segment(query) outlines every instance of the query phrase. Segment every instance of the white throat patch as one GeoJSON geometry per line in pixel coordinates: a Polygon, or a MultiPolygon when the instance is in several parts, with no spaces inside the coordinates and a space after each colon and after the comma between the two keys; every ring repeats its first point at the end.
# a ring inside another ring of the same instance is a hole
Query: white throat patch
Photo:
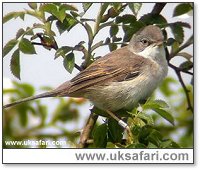
{"type": "Polygon", "coordinates": [[[141,52],[137,53],[134,53],[141,56],[142,56],[142,57],[151,59],[156,60],[160,60],[162,58],[166,59],[165,58],[165,51],[163,46],[156,46],[152,47],[154,46],[150,46],[146,48],[141,52]]]}

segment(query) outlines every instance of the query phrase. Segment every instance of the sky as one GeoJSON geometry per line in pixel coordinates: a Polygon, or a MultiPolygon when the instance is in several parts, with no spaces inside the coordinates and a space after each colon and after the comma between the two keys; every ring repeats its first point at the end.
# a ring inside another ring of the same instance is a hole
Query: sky
{"type": "MultiPolygon", "coordinates": [[[[3,61],[3,78],[5,78],[21,82],[31,83],[36,89],[36,94],[41,92],[39,88],[42,86],[47,86],[56,87],[62,83],[69,80],[75,76],[78,72],[75,68],[72,74],[70,74],[64,69],[63,64],[63,59],[61,58],[54,60],[54,56],[55,52],[54,50],[49,51],[41,47],[36,47],[37,54],[33,55],[21,54],[20,60],[21,64],[21,81],[17,80],[11,73],[9,68],[11,55],[12,53],[6,56],[3,61]]],[[[3,46],[11,39],[16,35],[17,30],[21,28],[25,28],[32,25],[38,21],[31,17],[27,16],[23,22],[21,19],[12,20],[3,25],[3,46]]],[[[84,30],[81,26],[75,26],[70,32],[66,32],[61,35],[56,37],[56,40],[59,46],[64,46],[66,45],[73,46],[77,44],[82,40],[85,41],[87,40],[87,36],[84,30]]],[[[188,22],[192,27],[192,29],[184,29],[186,37],[188,39],[192,33],[193,35],[193,17],[191,16],[183,19],[183,18],[172,17],[172,11],[177,4],[175,3],[168,3],[164,9],[161,14],[166,17],[169,22],[179,21],[188,22]]],[[[29,7],[24,3],[3,3],[3,16],[10,12],[16,11],[20,11],[29,7]]],[[[68,125],[69,128],[82,128],[82,125],[85,121],[89,114],[89,108],[92,106],[89,104],[85,104],[81,109],[83,119],[79,125],[68,125]]],[[[152,3],[145,3],[141,9],[138,16],[139,17],[151,11],[154,4],[152,3]]],[[[85,16],[87,18],[95,18],[99,4],[94,4],[94,6],[89,10],[85,16]]],[[[50,111],[54,109],[58,101],[50,99],[42,99],[42,103],[47,104],[50,111]]],[[[102,47],[95,51],[97,56],[103,56],[109,52],[108,47],[102,47]]],[[[97,42],[100,40],[105,39],[108,35],[109,31],[108,29],[104,29],[95,40],[97,42]]],[[[79,52],[75,52],[76,58],[76,63],[80,65],[82,56],[79,52]]],[[[184,75],[184,79],[186,83],[190,82],[191,78],[190,76],[184,75]]],[[[172,76],[176,78],[176,76],[170,68],[168,75],[172,76]]],[[[181,63],[181,59],[178,58],[172,62],[176,64],[181,63]]],[[[192,54],[192,46],[185,50],[192,54]]],[[[78,7],[78,9],[82,10],[81,4],[73,4],[78,7]]],[[[124,13],[129,13],[129,10],[125,10],[124,13]]],[[[8,83],[4,83],[4,87],[6,87],[8,83]]],[[[121,34],[122,30],[118,33],[121,34]]],[[[180,87],[175,87],[175,89],[180,87]]]]}

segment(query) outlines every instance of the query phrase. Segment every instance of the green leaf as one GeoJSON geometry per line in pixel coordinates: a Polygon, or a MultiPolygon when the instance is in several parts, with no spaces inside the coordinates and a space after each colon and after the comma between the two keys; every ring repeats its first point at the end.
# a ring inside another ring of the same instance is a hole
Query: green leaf
{"type": "Polygon", "coordinates": [[[177,56],[181,56],[188,60],[190,60],[193,56],[190,54],[186,52],[181,52],[177,54],[177,56]]]}
{"type": "Polygon", "coordinates": [[[11,40],[4,46],[3,51],[3,57],[7,55],[15,46],[18,42],[18,40],[14,39],[11,40]]]}
{"type": "Polygon", "coordinates": [[[152,110],[159,114],[161,116],[168,121],[173,125],[174,125],[174,119],[172,115],[168,112],[165,110],[157,108],[152,108],[152,110]]]}
{"type": "Polygon", "coordinates": [[[123,22],[123,20],[122,16],[117,16],[115,19],[115,23],[118,24],[123,22]]]}
{"type": "Polygon", "coordinates": [[[162,15],[158,14],[154,14],[151,13],[144,15],[138,20],[140,21],[146,24],[146,25],[161,24],[167,24],[167,21],[162,15]]]}
{"type": "Polygon", "coordinates": [[[74,5],[66,4],[62,4],[61,6],[60,4],[59,10],[63,10],[64,8],[65,12],[67,10],[74,11],[78,11],[78,10],[74,5]]]}
{"type": "Polygon", "coordinates": [[[160,132],[154,129],[153,129],[151,133],[149,134],[148,138],[149,142],[150,142],[157,146],[158,147],[159,147],[163,137],[160,132]]]}
{"type": "Polygon", "coordinates": [[[90,7],[91,7],[92,3],[82,3],[82,6],[85,13],[90,7]]]}
{"type": "Polygon", "coordinates": [[[164,141],[160,144],[160,148],[176,148],[176,149],[181,147],[176,143],[169,139],[165,140],[162,140],[164,141]]]}
{"type": "Polygon", "coordinates": [[[116,35],[118,33],[119,29],[117,25],[115,24],[111,26],[110,29],[110,36],[112,37],[116,35]]]}
{"type": "Polygon", "coordinates": [[[38,112],[35,113],[39,113],[41,118],[41,125],[44,125],[45,126],[47,115],[48,117],[47,107],[43,105],[38,105],[38,112]]]}
{"type": "Polygon", "coordinates": [[[142,112],[141,112],[135,116],[138,118],[139,118],[144,122],[145,122],[146,125],[154,125],[154,121],[152,117],[151,116],[146,114],[142,112]]]}
{"type": "Polygon", "coordinates": [[[178,41],[175,40],[172,45],[171,48],[171,53],[176,53],[178,50],[180,45],[178,41]]]}
{"type": "Polygon", "coordinates": [[[193,7],[188,3],[183,3],[178,5],[177,5],[175,9],[174,10],[173,17],[179,16],[184,14],[187,13],[193,9],[193,7]]]}
{"type": "Polygon", "coordinates": [[[55,58],[54,59],[58,58],[60,56],[65,57],[66,54],[72,50],[73,50],[73,48],[68,46],[64,46],[62,47],[57,50],[55,54],[55,58]]]}
{"type": "Polygon", "coordinates": [[[19,43],[19,47],[20,51],[21,51],[25,54],[36,54],[35,48],[34,47],[31,42],[27,39],[26,38],[22,38],[19,43]]]}
{"type": "Polygon", "coordinates": [[[36,10],[37,8],[37,3],[28,3],[28,5],[31,9],[36,10]]]}
{"type": "Polygon", "coordinates": [[[149,142],[148,139],[148,137],[152,130],[152,127],[148,125],[146,125],[142,127],[138,136],[138,141],[143,144],[147,146],[149,142]]]}
{"type": "Polygon", "coordinates": [[[17,49],[13,54],[11,58],[10,67],[12,73],[16,78],[20,79],[20,60],[19,49],[17,49]]]}
{"type": "Polygon", "coordinates": [[[64,22],[58,21],[57,20],[56,25],[60,34],[64,33],[66,30],[68,31],[72,30],[70,29],[73,28],[77,23],[77,22],[74,18],[67,14],[67,17],[62,21],[64,22]]]}
{"type": "Polygon", "coordinates": [[[58,10],[57,6],[51,3],[47,3],[49,4],[45,4],[41,6],[40,10],[46,12],[47,12],[51,14],[55,14],[59,11],[58,10]]]}
{"type": "Polygon", "coordinates": [[[95,129],[94,132],[93,136],[94,140],[94,144],[96,148],[105,148],[107,144],[107,125],[108,124],[104,123],[102,124],[95,129]]]}
{"type": "Polygon", "coordinates": [[[19,18],[24,19],[24,14],[26,13],[22,12],[11,12],[7,14],[3,17],[3,24],[7,22],[12,19],[16,19],[17,17],[21,17],[19,18]]]}
{"type": "Polygon", "coordinates": [[[117,121],[111,118],[109,118],[108,121],[108,132],[109,140],[110,138],[111,142],[116,143],[121,143],[123,135],[123,133],[124,129],[119,125],[117,121]]]}
{"type": "Polygon", "coordinates": [[[91,42],[93,38],[93,32],[91,26],[86,22],[85,21],[85,25],[87,33],[89,38],[89,42],[91,42]]]}
{"type": "Polygon", "coordinates": [[[110,4],[114,7],[115,10],[120,10],[121,6],[122,8],[122,3],[113,2],[113,3],[110,4]]]}
{"type": "Polygon", "coordinates": [[[150,101],[144,104],[143,109],[160,108],[169,108],[169,106],[165,101],[161,100],[150,100],[150,101]]]}
{"type": "Polygon", "coordinates": [[[25,83],[21,83],[13,82],[14,85],[17,90],[18,88],[18,90],[20,93],[19,97],[22,98],[29,97],[27,96],[32,96],[34,93],[34,87],[32,85],[25,83]]]}
{"type": "Polygon", "coordinates": [[[103,41],[100,41],[98,42],[91,47],[91,51],[95,51],[94,50],[102,45],[103,45],[103,41]]]}
{"type": "Polygon", "coordinates": [[[136,125],[131,129],[132,134],[135,136],[137,136],[140,132],[141,127],[140,127],[136,125]]]}
{"type": "Polygon", "coordinates": [[[162,108],[169,108],[169,106],[164,100],[158,99],[153,101],[160,106],[162,108]]]}
{"type": "MultiPolygon", "coordinates": [[[[191,29],[191,28],[190,24],[185,22],[179,21],[174,23],[175,24],[177,24],[181,26],[186,28],[191,29]]],[[[171,24],[170,23],[170,25],[171,25],[171,24]]],[[[173,25],[173,24],[172,23],[172,25],[173,25]]]]}
{"type": "Polygon", "coordinates": [[[136,17],[132,15],[128,14],[126,14],[122,16],[122,23],[125,24],[133,24],[133,26],[136,20],[136,17]]]}
{"type": "Polygon", "coordinates": [[[63,63],[64,66],[66,70],[70,73],[72,73],[73,70],[75,65],[75,60],[74,53],[70,52],[72,53],[70,53],[66,56],[65,57],[63,63]]]}
{"type": "Polygon", "coordinates": [[[23,20],[24,20],[25,12],[18,12],[19,17],[23,20]]]}
{"type": "Polygon", "coordinates": [[[181,70],[187,71],[193,68],[193,62],[189,61],[184,61],[186,62],[181,63],[179,67],[181,70]]]}
{"type": "Polygon", "coordinates": [[[28,117],[26,104],[21,104],[23,105],[19,105],[18,108],[19,112],[17,113],[19,113],[19,117],[20,123],[22,127],[26,127],[28,123],[28,117]]]}
{"type": "Polygon", "coordinates": [[[62,22],[63,22],[66,16],[65,9],[63,8],[64,9],[60,9],[58,13],[55,14],[56,17],[62,22]]]}
{"type": "Polygon", "coordinates": [[[59,11],[57,15],[56,13],[56,15],[61,22],[65,21],[64,20],[66,16],[67,18],[65,19],[68,19],[69,15],[70,17],[70,18],[74,18],[70,16],[69,14],[66,14],[67,9],[68,10],[73,12],[74,11],[78,11],[78,10],[75,6],[67,4],[63,4],[59,7],[59,11]]]}
{"type": "Polygon", "coordinates": [[[122,40],[122,38],[120,36],[119,38],[115,36],[112,37],[112,42],[118,42],[122,40]]]}
{"type": "Polygon", "coordinates": [[[110,43],[109,46],[109,50],[112,51],[116,50],[117,48],[117,44],[113,43],[110,43]]]}
{"type": "Polygon", "coordinates": [[[24,35],[22,34],[26,31],[22,28],[20,29],[19,29],[16,35],[16,39],[17,39],[22,35],[24,35]]]}
{"type": "Polygon", "coordinates": [[[27,27],[26,30],[25,35],[34,35],[33,28],[27,27]]]}
{"type": "Polygon", "coordinates": [[[131,10],[136,17],[138,13],[142,6],[142,3],[128,3],[128,5],[131,10]]]}
{"type": "Polygon", "coordinates": [[[7,14],[3,17],[3,24],[12,19],[16,17],[16,15],[17,17],[16,12],[11,12],[7,14]]]}
{"type": "Polygon", "coordinates": [[[147,148],[147,146],[141,143],[139,143],[135,145],[135,147],[136,149],[147,148]]]}
{"type": "Polygon", "coordinates": [[[63,9],[59,10],[58,8],[55,4],[49,3],[47,4],[45,4],[41,6],[41,10],[45,12],[47,12],[53,15],[57,18],[59,19],[59,21],[63,22],[64,19],[66,15],[65,14],[65,9],[61,10],[63,9]]]}
{"type": "Polygon", "coordinates": [[[175,40],[179,42],[180,45],[183,41],[184,39],[184,32],[182,26],[181,26],[178,24],[172,24],[174,25],[170,25],[170,27],[174,36],[175,40]]]}

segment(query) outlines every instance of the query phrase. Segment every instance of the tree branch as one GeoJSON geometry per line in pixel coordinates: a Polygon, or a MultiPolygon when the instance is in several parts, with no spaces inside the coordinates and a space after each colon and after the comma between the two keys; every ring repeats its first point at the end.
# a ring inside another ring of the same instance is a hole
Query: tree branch
{"type": "Polygon", "coordinates": [[[160,14],[160,13],[167,3],[156,3],[151,13],[154,14],[160,14]]]}
{"type": "Polygon", "coordinates": [[[82,132],[80,137],[80,141],[78,145],[78,148],[84,148],[88,145],[88,141],[92,130],[97,120],[98,117],[99,116],[94,113],[92,111],[89,117],[85,126],[84,127],[83,132],[82,132]]]}
{"type": "MultiPolygon", "coordinates": [[[[168,59],[168,63],[169,67],[171,67],[176,73],[180,83],[181,83],[182,88],[183,87],[186,97],[188,105],[188,106],[187,110],[191,110],[193,113],[193,108],[190,100],[189,93],[190,92],[187,88],[183,80],[181,75],[181,71],[192,75],[194,74],[188,71],[185,71],[181,69],[178,67],[177,67],[170,63],[169,62],[171,58],[170,59],[171,54],[169,54],[169,52],[167,48],[165,48],[166,52],[166,58],[168,59]]],[[[184,46],[186,48],[189,44],[190,43],[186,43],[189,41],[187,41],[184,46]]],[[[181,51],[180,49],[177,51],[181,51]]],[[[183,46],[182,49],[184,49],[183,46]]]]}

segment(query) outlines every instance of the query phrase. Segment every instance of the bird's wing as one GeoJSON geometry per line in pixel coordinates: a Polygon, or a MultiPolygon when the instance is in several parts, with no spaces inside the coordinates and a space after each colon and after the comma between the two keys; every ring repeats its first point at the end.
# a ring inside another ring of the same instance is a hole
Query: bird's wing
{"type": "Polygon", "coordinates": [[[109,85],[109,83],[116,82],[127,81],[131,79],[133,79],[139,75],[141,71],[141,67],[143,63],[142,57],[137,56],[130,52],[126,50],[128,54],[124,54],[124,53],[125,52],[120,49],[115,51],[115,53],[111,53],[111,55],[107,55],[97,60],[93,63],[90,66],[80,73],[70,81],[72,84],[69,90],[69,94],[71,94],[80,90],[89,88],[90,87],[95,85],[96,86],[100,85],[102,86],[109,85]],[[117,62],[113,60],[118,60],[117,62]]]}

